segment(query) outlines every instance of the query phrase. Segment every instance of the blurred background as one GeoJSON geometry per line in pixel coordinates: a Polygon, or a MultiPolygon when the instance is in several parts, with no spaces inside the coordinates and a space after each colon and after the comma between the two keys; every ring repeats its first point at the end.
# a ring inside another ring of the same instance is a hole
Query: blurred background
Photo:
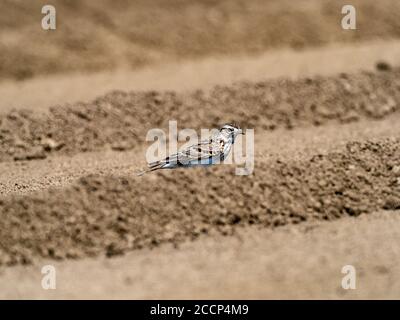
{"type": "Polygon", "coordinates": [[[38,75],[71,72],[89,72],[122,68],[132,69],[151,64],[210,56],[243,55],[255,55],[274,48],[291,48],[298,50],[309,47],[321,46],[334,42],[345,43],[377,39],[391,39],[400,37],[400,2],[396,0],[352,0],[351,4],[357,8],[357,30],[342,30],[340,22],[342,18],[341,8],[350,1],[338,0],[298,0],[294,2],[289,0],[132,0],[60,0],[46,1],[2,0],[0,4],[0,79],[26,79],[38,75]],[[57,31],[44,32],[41,27],[41,7],[46,4],[55,5],[57,12],[57,31]]]}

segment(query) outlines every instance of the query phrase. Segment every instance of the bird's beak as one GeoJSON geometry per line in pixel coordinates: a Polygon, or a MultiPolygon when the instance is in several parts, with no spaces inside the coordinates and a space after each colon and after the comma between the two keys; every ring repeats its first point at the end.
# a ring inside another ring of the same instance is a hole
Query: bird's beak
{"type": "Polygon", "coordinates": [[[245,135],[245,133],[241,128],[239,134],[244,135],[245,135]]]}

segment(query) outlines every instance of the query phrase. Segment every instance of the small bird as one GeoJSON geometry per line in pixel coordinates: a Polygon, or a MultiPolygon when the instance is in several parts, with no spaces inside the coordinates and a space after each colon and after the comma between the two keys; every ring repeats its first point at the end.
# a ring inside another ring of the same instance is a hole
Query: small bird
{"type": "Polygon", "coordinates": [[[230,124],[226,124],[220,128],[218,133],[213,136],[208,140],[204,140],[187,148],[169,156],[165,159],[149,163],[148,165],[148,169],[138,174],[139,175],[143,175],[144,173],[162,169],[171,169],[183,167],[207,166],[221,163],[229,154],[237,136],[244,133],[238,126],[230,124]]]}

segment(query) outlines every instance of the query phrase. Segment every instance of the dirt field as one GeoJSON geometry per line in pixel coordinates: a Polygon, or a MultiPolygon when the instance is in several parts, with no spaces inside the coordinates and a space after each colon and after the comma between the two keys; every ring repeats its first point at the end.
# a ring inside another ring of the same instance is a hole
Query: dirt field
{"type": "Polygon", "coordinates": [[[148,2],[114,0],[115,7],[107,1],[55,1],[61,21],[50,42],[35,26],[34,9],[40,14],[41,1],[25,6],[20,1],[5,1],[1,6],[8,14],[1,17],[0,46],[0,96],[0,298],[73,298],[163,298],[278,299],[282,298],[399,299],[400,153],[400,49],[397,1],[354,1],[358,10],[358,30],[345,32],[340,28],[341,4],[337,1],[300,1],[296,8],[285,1],[201,1],[148,2]],[[177,120],[180,128],[213,128],[232,121],[255,131],[255,169],[251,176],[235,176],[233,165],[163,171],[137,176],[137,172],[145,166],[146,134],[150,128],[168,129],[168,120],[177,120]],[[55,265],[57,272],[57,290],[42,290],[40,268],[46,264],[55,265]],[[342,266],[351,264],[357,269],[357,290],[342,290],[342,266]],[[73,24],[81,26],[79,34],[71,33],[73,24]],[[153,15],[158,18],[156,24],[148,20],[153,15]],[[131,20],[141,22],[127,27],[131,20]],[[67,58],[55,63],[64,53],[67,58]],[[19,50],[23,42],[27,50],[19,50]]]}
{"type": "Polygon", "coordinates": [[[297,49],[337,42],[349,42],[378,39],[392,39],[400,36],[399,21],[400,3],[396,0],[382,0],[378,3],[372,0],[352,0],[358,11],[358,30],[347,32],[340,27],[341,9],[347,2],[343,0],[297,0],[295,7],[291,0],[202,0],[198,1],[188,0],[132,0],[56,0],[52,1],[58,12],[57,31],[44,33],[40,26],[42,6],[49,3],[43,0],[26,1],[16,0],[3,0],[0,5],[1,16],[0,21],[0,79],[25,79],[40,75],[69,72],[76,72],[135,68],[145,65],[192,59],[214,55],[255,55],[272,48],[287,47],[297,49]]]}

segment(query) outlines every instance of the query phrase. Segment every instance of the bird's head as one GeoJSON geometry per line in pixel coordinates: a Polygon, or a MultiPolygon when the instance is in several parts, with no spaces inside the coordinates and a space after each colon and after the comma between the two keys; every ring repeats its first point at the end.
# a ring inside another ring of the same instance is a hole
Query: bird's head
{"type": "Polygon", "coordinates": [[[225,124],[225,125],[221,127],[220,132],[226,136],[232,138],[233,142],[237,136],[237,135],[241,134],[245,134],[244,133],[240,127],[234,124],[225,124]]]}

